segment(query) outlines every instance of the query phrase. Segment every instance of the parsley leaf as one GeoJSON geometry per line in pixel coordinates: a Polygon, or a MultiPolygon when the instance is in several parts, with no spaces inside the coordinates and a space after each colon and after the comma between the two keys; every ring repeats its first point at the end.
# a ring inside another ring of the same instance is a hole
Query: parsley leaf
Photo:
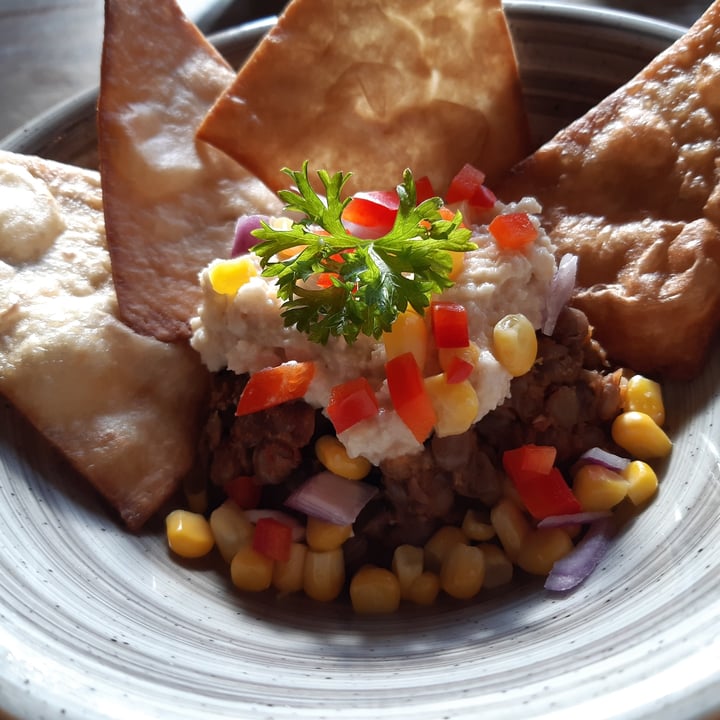
{"type": "Polygon", "coordinates": [[[342,223],[342,212],[352,198],[341,199],[341,191],[352,174],[339,172],[331,176],[322,169],[317,174],[325,189],[326,202],[315,192],[308,177],[308,165],[305,161],[301,171],[284,170],[298,190],[281,190],[278,194],[288,210],[302,214],[302,219],[293,223],[290,229],[274,229],[265,223],[252,233],[261,241],[251,249],[260,258],[263,276],[276,278],[285,326],[294,326],[316,343],[326,344],[330,336],[343,336],[348,343],[353,343],[361,333],[378,339],[409,305],[422,315],[432,296],[453,284],[448,277],[453,263],[449,251],[466,252],[477,248],[470,240],[471,230],[461,227],[462,217],[459,212],[450,220],[444,220],[439,211],[443,201],[436,196],[416,205],[416,190],[411,170],[405,170],[402,183],[398,185],[399,207],[392,230],[378,239],[359,239],[349,234],[342,223]]]}

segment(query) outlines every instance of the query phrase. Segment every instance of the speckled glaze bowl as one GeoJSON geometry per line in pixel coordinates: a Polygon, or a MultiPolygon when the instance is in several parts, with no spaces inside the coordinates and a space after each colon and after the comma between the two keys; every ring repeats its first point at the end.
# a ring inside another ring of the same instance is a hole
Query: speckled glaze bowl
{"type": "MultiPolygon", "coordinates": [[[[428,610],[412,609],[385,619],[355,617],[345,605],[321,606],[299,598],[247,597],[233,592],[223,568],[178,563],[169,558],[159,520],[139,536],[128,535],[86,485],[8,405],[0,403],[0,718],[119,718],[348,719],[474,720],[478,718],[701,718],[720,711],[720,473],[717,427],[720,423],[720,358],[716,352],[702,377],[692,383],[666,387],[668,426],[676,447],[664,468],[659,495],[645,511],[627,521],[600,568],[574,593],[566,597],[545,593],[541,580],[523,581],[503,595],[486,597],[469,605],[441,603],[428,610]]],[[[517,46],[530,113],[538,142],[578,115],[632,75],[680,34],[678,28],[621,14],[547,4],[507,2],[507,10],[517,46]]],[[[94,97],[85,95],[6,138],[4,147],[90,166],[94,165],[94,97]]],[[[272,20],[224,33],[216,42],[232,62],[239,63],[272,20]]]]}

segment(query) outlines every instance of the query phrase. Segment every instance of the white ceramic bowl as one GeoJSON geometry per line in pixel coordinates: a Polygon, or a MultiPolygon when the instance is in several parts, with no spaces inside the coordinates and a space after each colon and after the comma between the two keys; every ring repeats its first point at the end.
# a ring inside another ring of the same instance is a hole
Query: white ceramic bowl
{"type": "MultiPolygon", "coordinates": [[[[0,404],[0,711],[14,718],[278,718],[411,718],[415,720],[502,718],[700,718],[720,708],[720,472],[716,428],[720,420],[720,363],[716,354],[702,377],[693,383],[666,388],[670,432],[676,443],[655,502],[622,530],[599,570],[571,596],[545,594],[541,580],[522,582],[509,593],[465,605],[445,603],[380,619],[357,618],[344,606],[319,606],[299,598],[243,597],[232,591],[224,570],[170,560],[159,521],[138,537],[125,532],[93,493],[7,404],[0,404]]],[[[547,4],[507,2],[507,10],[517,46],[533,126],[539,141],[582,112],[634,73],[678,35],[678,28],[621,14],[547,4]]],[[[6,148],[89,165],[94,164],[94,96],[83,96],[5,139],[6,148]]],[[[218,36],[218,46],[237,64],[270,25],[262,22],[218,36]]]]}

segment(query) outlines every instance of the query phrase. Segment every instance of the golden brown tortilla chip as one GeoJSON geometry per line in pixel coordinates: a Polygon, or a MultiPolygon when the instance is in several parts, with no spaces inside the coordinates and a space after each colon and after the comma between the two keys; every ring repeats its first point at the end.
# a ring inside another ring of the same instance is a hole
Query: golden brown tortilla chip
{"type": "Polygon", "coordinates": [[[278,201],[261,183],[217,150],[194,140],[195,130],[209,107],[235,76],[232,70],[181,12],[174,0],[107,0],[98,118],[100,156],[107,236],[122,319],[138,332],[172,342],[189,336],[188,319],[195,314],[200,295],[198,273],[213,258],[227,256],[232,243],[234,223],[240,215],[272,207],[278,201]]]}
{"type": "Polygon", "coordinates": [[[24,414],[117,509],[129,528],[138,529],[175,489],[194,461],[199,416],[207,383],[207,373],[192,350],[183,345],[172,345],[136,334],[119,320],[105,241],[99,176],[95,173],[40,159],[0,151],[0,391],[24,414]]]}
{"type": "Polygon", "coordinates": [[[638,371],[678,378],[692,377],[703,365],[712,338],[720,324],[720,3],[716,2],[685,36],[622,88],[555,137],[515,169],[495,190],[506,201],[528,194],[536,195],[544,207],[543,220],[561,254],[569,252],[579,256],[578,284],[573,304],[585,311],[611,358],[638,371]]]}
{"type": "Polygon", "coordinates": [[[354,190],[394,188],[405,168],[411,168],[417,177],[429,176],[438,192],[444,192],[456,171],[467,161],[484,170],[491,180],[498,177],[528,152],[528,130],[515,58],[500,0],[437,0],[431,3],[402,0],[293,0],[204,121],[197,135],[239,161],[275,190],[285,186],[284,166],[299,169],[305,159],[314,168],[354,172],[354,190]]]}

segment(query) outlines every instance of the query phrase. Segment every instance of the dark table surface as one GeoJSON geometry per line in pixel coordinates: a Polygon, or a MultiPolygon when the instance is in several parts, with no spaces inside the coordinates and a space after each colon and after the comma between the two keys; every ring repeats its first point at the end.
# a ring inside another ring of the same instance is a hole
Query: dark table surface
{"type": "MultiPolygon", "coordinates": [[[[103,0],[0,0],[0,139],[54,105],[82,91],[97,85],[103,26],[103,0]]],[[[182,6],[208,32],[279,12],[285,0],[180,0],[182,6]]],[[[610,7],[647,15],[688,27],[711,4],[709,0],[574,0],[572,4],[610,7]]]]}

